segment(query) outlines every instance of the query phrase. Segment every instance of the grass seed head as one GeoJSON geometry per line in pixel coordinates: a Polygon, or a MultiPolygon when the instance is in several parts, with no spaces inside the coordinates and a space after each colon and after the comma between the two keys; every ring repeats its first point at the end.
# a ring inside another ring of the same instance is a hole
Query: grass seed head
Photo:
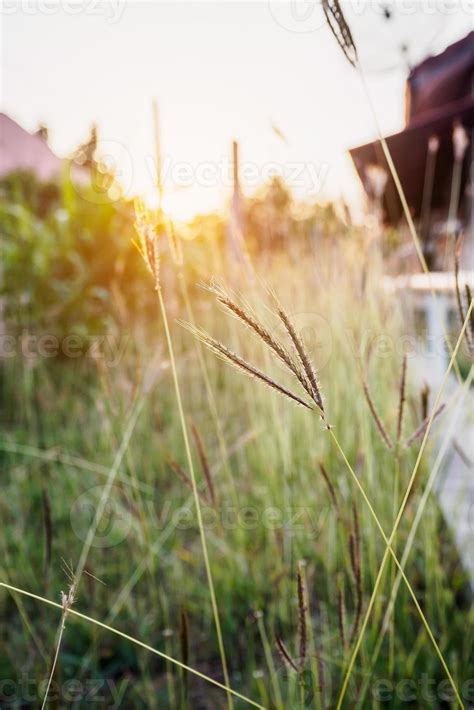
{"type": "Polygon", "coordinates": [[[322,5],[325,16],[332,33],[350,64],[355,67],[358,60],[357,50],[348,24],[343,14],[339,0],[322,0],[322,5]]]}
{"type": "Polygon", "coordinates": [[[306,663],[307,653],[307,619],[306,592],[304,576],[302,571],[303,565],[299,563],[297,573],[297,589],[298,611],[298,627],[299,649],[299,666],[301,670],[306,663]]]}
{"type": "Polygon", "coordinates": [[[149,271],[153,277],[157,291],[160,287],[160,253],[158,231],[157,233],[158,226],[154,217],[150,211],[146,209],[142,200],[137,199],[135,202],[135,229],[139,238],[139,249],[142,256],[149,271]]]}

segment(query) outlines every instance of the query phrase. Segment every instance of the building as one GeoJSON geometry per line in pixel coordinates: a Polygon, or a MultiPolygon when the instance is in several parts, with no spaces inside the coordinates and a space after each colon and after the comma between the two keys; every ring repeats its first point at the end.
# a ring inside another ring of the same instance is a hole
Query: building
{"type": "Polygon", "coordinates": [[[14,172],[32,172],[42,181],[51,181],[58,178],[62,169],[62,162],[50,149],[43,134],[39,132],[31,134],[4,113],[0,113],[0,179],[14,172]]]}
{"type": "MultiPolygon", "coordinates": [[[[397,171],[410,209],[423,241],[426,256],[433,268],[440,268],[439,257],[448,234],[456,233],[460,227],[472,224],[472,204],[473,196],[470,175],[472,160],[472,137],[474,125],[474,31],[436,56],[429,57],[411,71],[407,80],[405,129],[398,133],[385,138],[397,171]]],[[[384,222],[397,226],[403,216],[401,203],[378,140],[351,150],[350,154],[369,199],[379,199],[384,222]],[[385,180],[374,180],[378,173],[385,175],[385,180]]]]}
{"type": "MultiPolygon", "coordinates": [[[[0,179],[17,172],[32,172],[41,182],[51,182],[59,179],[63,173],[65,168],[71,165],[70,161],[61,159],[54,154],[48,144],[44,129],[31,134],[4,113],[0,113],[0,179]]],[[[74,182],[81,183],[88,179],[86,171],[78,165],[72,164],[74,182]]]]}

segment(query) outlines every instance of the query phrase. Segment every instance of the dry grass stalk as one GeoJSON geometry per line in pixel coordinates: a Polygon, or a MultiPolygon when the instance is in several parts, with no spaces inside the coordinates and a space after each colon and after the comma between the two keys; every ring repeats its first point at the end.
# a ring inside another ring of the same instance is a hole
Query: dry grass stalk
{"type": "Polygon", "coordinates": [[[396,442],[398,447],[401,438],[403,425],[403,420],[404,410],[406,398],[406,382],[407,362],[407,358],[406,353],[403,358],[402,367],[399,390],[399,400],[397,421],[397,425],[396,442]]]}
{"type": "MultiPolygon", "coordinates": [[[[430,416],[427,416],[409,438],[405,441],[404,446],[405,449],[409,448],[416,440],[423,436],[428,426],[430,420],[430,416]]],[[[433,416],[433,422],[442,412],[445,408],[445,404],[442,404],[436,411],[433,416]]]]}
{"type": "Polygon", "coordinates": [[[363,596],[361,562],[361,546],[359,521],[357,508],[354,503],[352,510],[353,510],[353,531],[349,537],[349,549],[352,569],[355,581],[356,601],[355,613],[350,640],[352,644],[359,626],[362,610],[363,596]]]}
{"type": "MultiPolygon", "coordinates": [[[[472,309],[470,315],[468,325],[466,329],[466,335],[469,333],[470,350],[471,356],[474,349],[474,309],[472,309]]],[[[469,284],[465,283],[465,288],[467,304],[467,308],[468,310],[472,301],[472,295],[471,290],[469,284]]]]}
{"type": "Polygon", "coordinates": [[[185,665],[189,665],[189,622],[187,612],[185,608],[181,607],[180,611],[179,626],[179,636],[181,656],[181,660],[185,665]]]}
{"type": "Polygon", "coordinates": [[[322,0],[322,5],[324,13],[330,28],[345,56],[352,66],[356,67],[358,59],[357,50],[349,27],[342,12],[339,0],[322,0]]]}
{"type": "Polygon", "coordinates": [[[468,470],[472,471],[474,467],[474,461],[468,455],[460,444],[457,439],[453,439],[453,448],[468,469],[468,470]]]}
{"type": "Polygon", "coordinates": [[[429,385],[425,382],[420,393],[421,409],[421,418],[423,422],[427,418],[428,414],[429,396],[431,391],[429,385]]]}
{"type": "Polygon", "coordinates": [[[277,635],[276,638],[276,646],[279,653],[283,661],[288,668],[288,669],[293,671],[298,672],[298,666],[292,658],[281,637],[277,635]]]}
{"type": "Polygon", "coordinates": [[[355,539],[358,557],[358,565],[360,569],[360,547],[361,543],[360,530],[359,517],[357,507],[354,502],[352,506],[354,535],[355,539]]]}
{"type": "Polygon", "coordinates": [[[176,474],[181,481],[189,488],[192,489],[192,485],[191,480],[187,473],[184,470],[178,463],[178,462],[170,457],[171,456],[166,455],[166,460],[168,464],[176,474]]]}
{"type": "Polygon", "coordinates": [[[202,438],[195,424],[193,422],[191,429],[201,466],[207,485],[210,501],[213,507],[216,507],[217,501],[213,479],[212,473],[208,458],[206,454],[202,438]]]}
{"type": "MultiPolygon", "coordinates": [[[[195,505],[198,526],[204,562],[220,656],[224,678],[225,686],[229,688],[229,675],[217,601],[207,545],[206,537],[200,504],[200,497],[197,485],[182,399],[177,366],[165,302],[161,288],[159,276],[159,246],[155,229],[152,242],[148,229],[148,221],[143,213],[137,215],[137,231],[142,241],[142,252],[146,262],[153,275],[162,319],[169,356],[181,430],[195,505]],[[150,240],[152,248],[150,255],[147,247],[150,240]]],[[[229,710],[233,709],[232,693],[228,690],[227,697],[229,710]]]]}
{"type": "Polygon", "coordinates": [[[340,636],[343,649],[347,649],[346,626],[346,612],[344,594],[344,590],[343,586],[342,579],[338,579],[338,623],[340,636]]]}
{"type": "Polygon", "coordinates": [[[50,567],[52,554],[52,546],[53,532],[51,511],[51,507],[48,492],[46,488],[43,488],[42,495],[43,516],[45,539],[45,558],[44,569],[45,577],[47,578],[50,567]]]}
{"type": "Polygon", "coordinates": [[[94,602],[96,597],[96,581],[102,582],[92,573],[92,569],[88,563],[84,568],[85,580],[87,591],[87,595],[91,602],[94,602]]]}
{"type": "MultiPolygon", "coordinates": [[[[193,489],[192,481],[190,477],[177,461],[170,457],[171,456],[166,455],[166,460],[168,464],[184,485],[192,492],[193,489]]],[[[210,501],[206,495],[202,491],[198,491],[198,494],[201,500],[206,503],[209,503],[210,501]]]]}
{"type": "Polygon", "coordinates": [[[76,588],[73,582],[68,588],[67,594],[61,591],[61,603],[63,607],[64,612],[67,613],[72,606],[74,602],[75,596],[75,590],[76,588]]]}
{"type": "Polygon", "coordinates": [[[371,413],[382,440],[388,449],[392,449],[393,445],[392,441],[378,413],[369,391],[368,385],[364,377],[362,375],[362,382],[364,394],[371,413]]]}
{"type": "Polygon", "coordinates": [[[455,287],[458,310],[460,319],[461,325],[465,322],[465,315],[459,283],[459,265],[460,247],[461,249],[459,238],[455,242],[454,257],[454,265],[455,287]]]}
{"type": "MultiPolygon", "coordinates": [[[[184,606],[180,608],[179,625],[179,640],[181,659],[182,663],[187,666],[189,665],[189,640],[190,636],[189,631],[189,622],[187,612],[184,606]]],[[[181,689],[182,707],[188,707],[188,674],[181,668],[181,689]]]]}
{"type": "Polygon", "coordinates": [[[62,608],[63,610],[59,632],[47,684],[43,698],[43,701],[41,706],[42,710],[46,707],[48,701],[48,697],[51,685],[56,669],[58,661],[68,613],[74,602],[76,590],[76,585],[72,570],[69,566],[65,565],[67,574],[71,581],[66,594],[61,590],[60,595],[62,608]]]}
{"type": "Polygon", "coordinates": [[[170,220],[166,230],[170,252],[172,258],[175,265],[181,267],[183,264],[183,254],[181,241],[176,232],[173,221],[170,220]]]}
{"type": "MultiPolygon", "coordinates": [[[[454,267],[455,285],[456,299],[461,327],[466,319],[466,313],[463,302],[463,298],[459,282],[459,259],[462,246],[462,238],[458,236],[455,243],[454,254],[454,267]]],[[[474,352],[474,316],[472,310],[469,321],[465,331],[465,339],[468,346],[469,352],[472,356],[474,352]]],[[[471,291],[468,282],[465,285],[465,293],[468,310],[472,299],[471,291]]]]}
{"type": "Polygon", "coordinates": [[[333,484],[323,463],[320,461],[319,468],[320,466],[320,471],[328,489],[329,495],[332,503],[335,509],[337,516],[340,521],[341,518],[339,505],[335,488],[333,484]]]}
{"type": "Polygon", "coordinates": [[[297,573],[297,591],[298,621],[297,632],[299,656],[298,660],[293,659],[280,636],[276,635],[276,647],[285,664],[289,669],[301,674],[305,667],[307,660],[308,643],[307,624],[307,605],[306,601],[307,597],[304,575],[302,569],[305,563],[302,559],[298,564],[297,573]]]}
{"type": "Polygon", "coordinates": [[[160,289],[160,255],[158,239],[154,217],[141,200],[137,199],[135,202],[135,229],[139,238],[138,248],[145,262],[147,268],[153,277],[156,291],[160,289]]]}
{"type": "Polygon", "coordinates": [[[306,593],[303,575],[299,565],[297,572],[297,586],[298,608],[298,626],[299,648],[299,669],[302,670],[306,663],[307,657],[307,620],[306,593]]]}

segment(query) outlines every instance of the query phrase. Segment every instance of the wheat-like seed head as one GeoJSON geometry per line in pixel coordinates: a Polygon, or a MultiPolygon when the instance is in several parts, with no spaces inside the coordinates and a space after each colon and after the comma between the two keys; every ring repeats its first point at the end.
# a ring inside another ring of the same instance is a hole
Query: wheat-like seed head
{"type": "Polygon", "coordinates": [[[155,220],[151,212],[147,210],[142,200],[137,198],[135,201],[135,229],[139,238],[139,244],[140,252],[150,273],[153,276],[156,290],[160,289],[160,252],[155,220]]]}
{"type": "Polygon", "coordinates": [[[292,658],[289,652],[280,636],[276,636],[276,646],[280,656],[285,664],[288,668],[288,669],[298,673],[298,666],[292,658]]]}
{"type": "Polygon", "coordinates": [[[365,379],[362,374],[362,382],[364,394],[371,413],[382,440],[388,449],[393,449],[393,444],[391,438],[386,430],[382,420],[379,415],[371,396],[367,383],[365,379]]]}
{"type": "Polygon", "coordinates": [[[339,0],[322,0],[322,4],[323,10],[330,28],[339,45],[350,64],[355,67],[358,59],[357,50],[348,24],[343,14],[339,0]]]}
{"type": "MultiPolygon", "coordinates": [[[[431,414],[423,420],[419,426],[405,442],[403,446],[406,449],[410,447],[416,440],[423,436],[428,426],[430,419],[431,414]]],[[[433,422],[442,412],[445,408],[444,402],[436,411],[433,416],[433,422]]]]}
{"type": "Polygon", "coordinates": [[[428,414],[429,396],[431,391],[429,385],[425,381],[421,390],[420,395],[421,407],[422,421],[425,420],[428,414]]]}
{"type": "Polygon", "coordinates": [[[297,587],[298,609],[298,626],[299,648],[299,667],[301,671],[306,663],[307,653],[307,627],[306,618],[307,614],[306,597],[306,592],[304,578],[302,570],[302,563],[300,563],[297,570],[297,587]]]}
{"type": "Polygon", "coordinates": [[[179,267],[183,265],[183,254],[181,240],[177,234],[172,220],[169,220],[166,231],[170,251],[174,264],[179,267]]]}
{"type": "Polygon", "coordinates": [[[298,334],[290,318],[279,302],[275,300],[277,313],[285,328],[290,338],[292,344],[301,364],[305,375],[305,379],[302,383],[308,393],[317,406],[321,413],[324,414],[324,409],[323,400],[319,384],[317,380],[316,372],[314,366],[301,338],[298,334]]]}
{"type": "Polygon", "coordinates": [[[310,386],[304,374],[296,361],[291,356],[287,349],[273,336],[263,324],[259,321],[246,309],[234,300],[220,287],[215,285],[211,285],[208,290],[215,295],[219,303],[222,305],[235,317],[258,336],[269,348],[274,355],[279,359],[298,380],[307,392],[311,393],[310,386]]]}
{"type": "Polygon", "coordinates": [[[340,512],[339,505],[335,488],[323,463],[321,461],[319,465],[321,474],[327,486],[330,498],[336,512],[338,518],[340,519],[340,512]]]}
{"type": "Polygon", "coordinates": [[[62,591],[60,594],[61,598],[61,603],[63,607],[64,612],[67,612],[72,606],[74,602],[75,597],[76,585],[73,583],[69,586],[67,594],[62,591]]]}
{"type": "Polygon", "coordinates": [[[342,578],[339,578],[337,587],[338,597],[338,624],[342,647],[345,649],[347,645],[346,632],[346,611],[343,585],[342,578]]]}
{"type": "Polygon", "coordinates": [[[404,409],[405,402],[406,398],[406,382],[407,362],[407,358],[406,353],[403,358],[399,390],[399,401],[397,421],[397,427],[396,438],[397,446],[400,441],[401,436],[402,432],[404,409]]]}
{"type": "Polygon", "coordinates": [[[270,377],[219,342],[204,332],[187,323],[181,323],[185,327],[207,347],[223,360],[245,374],[262,382],[272,389],[296,403],[308,409],[312,409],[312,407],[300,397],[270,377]]]}
{"type": "MultiPolygon", "coordinates": [[[[170,456],[166,455],[165,457],[168,464],[173,471],[185,486],[191,491],[193,491],[192,481],[190,477],[185,470],[181,467],[179,463],[170,456]]],[[[207,496],[200,491],[197,492],[201,500],[205,503],[211,503],[207,496]]]]}
{"type": "Polygon", "coordinates": [[[210,501],[213,507],[216,507],[217,501],[212,472],[202,438],[195,424],[193,422],[191,429],[201,466],[207,485],[210,501]]]}
{"type": "Polygon", "coordinates": [[[181,652],[181,659],[184,664],[187,665],[189,661],[189,622],[187,612],[185,607],[181,607],[180,611],[179,628],[179,636],[181,652]]]}

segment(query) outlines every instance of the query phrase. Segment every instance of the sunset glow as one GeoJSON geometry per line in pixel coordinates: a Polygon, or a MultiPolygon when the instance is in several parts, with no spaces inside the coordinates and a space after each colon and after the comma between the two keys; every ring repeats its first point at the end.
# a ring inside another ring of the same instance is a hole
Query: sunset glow
{"type": "MultiPolygon", "coordinates": [[[[341,195],[355,205],[361,198],[345,149],[370,140],[376,129],[358,77],[345,62],[324,23],[321,8],[302,2],[169,3],[127,2],[114,5],[98,5],[94,12],[71,13],[59,3],[55,12],[21,11],[21,4],[0,16],[4,56],[1,97],[3,109],[32,131],[41,121],[49,126],[51,146],[64,156],[86,137],[90,124],[97,122],[102,151],[107,161],[118,166],[119,178],[128,194],[142,194],[152,201],[155,189],[155,160],[153,142],[152,101],[159,103],[166,202],[172,213],[182,218],[223,206],[229,193],[231,142],[234,138],[241,144],[242,186],[251,193],[274,172],[283,175],[297,196],[323,200],[341,195]],[[24,65],[25,53],[36,58],[24,65]]],[[[468,13],[438,15],[407,7],[409,30],[403,16],[385,31],[379,7],[371,3],[349,10],[356,37],[361,37],[362,56],[383,132],[393,132],[403,125],[403,103],[406,60],[398,49],[403,40],[409,42],[409,60],[415,61],[427,51],[437,51],[470,28],[468,13]],[[378,49],[386,49],[382,61],[378,49]]]]}

